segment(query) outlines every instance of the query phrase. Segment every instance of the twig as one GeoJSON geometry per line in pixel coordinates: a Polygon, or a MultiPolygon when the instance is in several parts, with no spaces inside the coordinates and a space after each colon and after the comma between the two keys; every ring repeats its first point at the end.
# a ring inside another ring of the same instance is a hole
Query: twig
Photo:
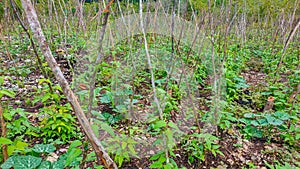
{"type": "MultiPolygon", "coordinates": [[[[102,28],[100,32],[100,36],[98,41],[99,45],[98,50],[98,55],[94,64],[93,71],[93,73],[91,77],[89,95],[89,100],[88,110],[87,114],[89,118],[91,115],[92,108],[93,104],[94,97],[95,81],[96,75],[99,68],[96,66],[100,63],[102,56],[102,51],[104,35],[106,30],[107,23],[109,14],[111,13],[107,12],[104,17],[103,19],[103,23],[102,28]]],[[[112,0],[107,4],[111,4],[114,0],[112,0]]]]}
{"type": "MultiPolygon", "coordinates": [[[[279,71],[282,64],[285,53],[288,46],[290,42],[293,38],[296,32],[300,25],[300,18],[298,18],[298,21],[294,28],[292,29],[289,35],[287,40],[286,41],[281,55],[280,60],[277,66],[277,68],[275,74],[275,75],[278,74],[279,71]]],[[[275,77],[273,82],[276,82],[277,81],[276,76],[275,77]]]]}
{"type": "Polygon", "coordinates": [[[6,53],[8,57],[9,60],[11,60],[16,68],[17,70],[17,67],[13,58],[12,57],[8,48],[8,46],[4,37],[2,33],[2,27],[0,23],[0,38],[3,42],[5,47],[6,53]]]}
{"type": "MultiPolygon", "coordinates": [[[[6,126],[3,114],[3,110],[1,104],[0,106],[0,118],[1,118],[0,120],[1,124],[1,128],[2,132],[1,133],[1,137],[6,138],[6,126]]],[[[5,144],[3,144],[2,147],[3,158],[3,162],[5,162],[8,158],[9,157],[8,154],[7,149],[7,145],[5,144]]]]}
{"type": "Polygon", "coordinates": [[[151,76],[151,82],[153,90],[154,98],[154,102],[155,102],[158,109],[159,114],[161,121],[163,118],[163,113],[160,105],[158,101],[156,90],[155,83],[154,74],[152,68],[151,60],[150,55],[148,49],[148,45],[146,37],[146,35],[143,22],[143,17],[142,12],[143,14],[142,0],[140,0],[140,6],[139,10],[140,16],[140,22],[141,28],[143,35],[144,43],[146,54],[147,59],[150,72],[151,76]]]}
{"type": "MultiPolygon", "coordinates": [[[[38,65],[38,67],[41,71],[43,75],[46,79],[49,79],[49,77],[46,71],[43,69],[42,62],[38,54],[38,52],[35,44],[30,34],[28,29],[25,25],[21,19],[21,17],[20,17],[18,12],[16,8],[14,0],[10,0],[11,5],[16,16],[21,26],[26,33],[27,36],[30,41],[30,43],[32,47],[36,58],[38,62],[37,67],[38,65]]],[[[48,85],[51,92],[52,94],[53,92],[52,85],[49,83],[46,84],[48,85]]]]}
{"type": "Polygon", "coordinates": [[[111,0],[106,6],[103,10],[99,10],[99,12],[89,21],[93,21],[98,15],[102,15],[102,13],[110,13],[110,10],[109,9],[111,5],[114,1],[115,0],[111,0]]]}

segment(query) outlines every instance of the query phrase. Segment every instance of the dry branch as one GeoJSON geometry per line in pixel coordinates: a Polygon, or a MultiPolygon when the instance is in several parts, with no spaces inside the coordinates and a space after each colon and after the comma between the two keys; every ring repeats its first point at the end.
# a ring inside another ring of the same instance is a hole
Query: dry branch
{"type": "MultiPolygon", "coordinates": [[[[1,137],[6,138],[6,126],[3,114],[3,110],[0,104],[0,116],[1,120],[0,118],[1,126],[1,132],[2,130],[1,134],[1,137]]],[[[7,160],[9,156],[8,157],[7,146],[8,145],[4,144],[2,145],[3,161],[3,162],[7,160]]]]}
{"type": "Polygon", "coordinates": [[[100,142],[95,135],[81,107],[74,94],[70,88],[68,83],[62,73],[51,52],[42,30],[35,10],[30,0],[21,0],[22,4],[24,10],[29,24],[34,36],[37,40],[41,50],[45,57],[54,75],[62,89],[64,94],[72,106],[74,110],[79,122],[82,127],[92,146],[99,160],[101,160],[107,168],[112,169],[117,169],[117,165],[114,162],[109,156],[100,142]]]}

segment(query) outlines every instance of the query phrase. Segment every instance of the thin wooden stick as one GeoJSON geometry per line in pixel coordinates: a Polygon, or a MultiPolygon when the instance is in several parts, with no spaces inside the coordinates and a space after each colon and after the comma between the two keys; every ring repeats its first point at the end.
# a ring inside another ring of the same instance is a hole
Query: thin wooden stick
{"type": "Polygon", "coordinates": [[[30,0],[21,0],[23,8],[27,18],[29,24],[33,33],[33,35],[37,40],[41,50],[45,57],[49,66],[62,89],[65,96],[70,103],[74,110],[78,120],[90,142],[96,154],[99,161],[102,161],[105,166],[109,169],[117,169],[117,166],[114,161],[113,161],[105,150],[103,146],[94,133],[87,118],[69,85],[52,54],[43,32],[40,24],[35,10],[30,0]]]}
{"type": "MultiPolygon", "coordinates": [[[[0,116],[1,128],[2,132],[1,133],[1,137],[6,138],[6,126],[3,114],[3,110],[0,104],[0,116]]],[[[4,162],[9,158],[7,150],[7,145],[3,144],[2,147],[3,158],[3,162],[4,162]]]]}

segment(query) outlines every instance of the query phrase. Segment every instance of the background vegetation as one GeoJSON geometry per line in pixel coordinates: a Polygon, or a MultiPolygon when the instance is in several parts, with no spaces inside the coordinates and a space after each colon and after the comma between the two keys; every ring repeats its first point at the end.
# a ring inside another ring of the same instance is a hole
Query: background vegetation
{"type": "MultiPolygon", "coordinates": [[[[299,112],[300,108],[300,31],[300,2],[296,0],[204,0],[142,1],[143,18],[147,19],[147,12],[157,12],[167,16],[172,23],[178,16],[182,24],[170,25],[169,28],[181,28],[182,36],[171,31],[167,35],[154,32],[136,32],[135,28],[123,30],[129,35],[122,39],[117,36],[122,25],[114,25],[109,23],[120,23],[128,16],[135,16],[139,27],[139,1],[92,2],[59,0],[39,0],[32,2],[36,11],[48,44],[55,59],[75,94],[95,134],[119,168],[233,168],[300,168],[299,158],[300,134],[299,112]],[[109,19],[103,42],[99,40],[103,31],[106,15],[109,19]],[[188,25],[195,26],[195,31],[189,31],[188,25]],[[184,41],[190,35],[194,39],[188,42],[184,41]],[[101,54],[100,62],[95,60],[101,54]]],[[[1,149],[0,160],[3,168],[104,168],[105,164],[100,162],[73,109],[49,66],[26,17],[21,1],[15,0],[2,0],[0,4],[0,89],[1,149]]]]}

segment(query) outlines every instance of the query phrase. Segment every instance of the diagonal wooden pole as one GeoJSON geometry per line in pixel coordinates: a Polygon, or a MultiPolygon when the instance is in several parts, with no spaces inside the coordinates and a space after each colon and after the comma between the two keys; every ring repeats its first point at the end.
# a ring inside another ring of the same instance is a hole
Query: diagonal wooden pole
{"type": "Polygon", "coordinates": [[[34,36],[37,40],[40,48],[45,57],[48,64],[62,89],[64,94],[67,98],[74,110],[78,120],[91,144],[99,160],[103,162],[105,166],[109,169],[117,169],[117,166],[114,161],[113,161],[105,150],[101,143],[93,132],[93,131],[81,107],[69,85],[67,81],[63,75],[53,56],[47,43],[46,39],[42,30],[35,10],[30,0],[21,0],[22,4],[24,10],[29,24],[34,36]]]}

